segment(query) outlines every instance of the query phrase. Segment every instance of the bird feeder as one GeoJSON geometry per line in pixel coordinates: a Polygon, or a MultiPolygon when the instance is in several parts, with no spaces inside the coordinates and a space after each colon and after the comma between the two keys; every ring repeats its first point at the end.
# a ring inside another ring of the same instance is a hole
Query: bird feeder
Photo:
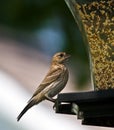
{"type": "Polygon", "coordinates": [[[65,0],[79,28],[81,32],[86,46],[88,51],[90,64],[91,80],[91,85],[94,91],[88,92],[75,93],[59,94],[58,96],[56,106],[56,113],[76,114],[78,118],[78,119],[82,119],[82,124],[89,125],[105,126],[114,127],[114,0],[65,0]]]}

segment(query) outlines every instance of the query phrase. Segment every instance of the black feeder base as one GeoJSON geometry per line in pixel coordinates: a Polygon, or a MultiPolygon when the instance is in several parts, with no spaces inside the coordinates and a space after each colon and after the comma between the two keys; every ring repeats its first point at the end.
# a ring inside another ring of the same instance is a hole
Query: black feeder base
{"type": "Polygon", "coordinates": [[[108,127],[114,127],[114,90],[112,89],[108,90],[104,90],[96,91],[85,92],[73,93],[67,93],[59,94],[57,98],[57,101],[55,105],[56,109],[56,113],[67,114],[76,114],[78,119],[80,119],[82,120],[82,124],[87,125],[99,126],[108,127]]]}

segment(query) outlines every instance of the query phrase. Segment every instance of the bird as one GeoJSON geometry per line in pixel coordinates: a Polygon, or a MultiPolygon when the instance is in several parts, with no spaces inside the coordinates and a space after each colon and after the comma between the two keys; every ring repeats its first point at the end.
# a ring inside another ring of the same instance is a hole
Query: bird
{"type": "Polygon", "coordinates": [[[50,68],[47,74],[41,83],[37,88],[35,92],[34,92],[32,96],[29,100],[26,106],[25,107],[18,116],[17,119],[18,122],[24,114],[32,107],[35,105],[36,105],[45,100],[48,100],[54,103],[56,102],[56,99],[54,98],[53,97],[60,93],[63,90],[67,83],[69,77],[69,73],[68,69],[66,65],[66,60],[67,62],[70,57],[70,55],[65,52],[57,52],[52,58],[50,68]]]}

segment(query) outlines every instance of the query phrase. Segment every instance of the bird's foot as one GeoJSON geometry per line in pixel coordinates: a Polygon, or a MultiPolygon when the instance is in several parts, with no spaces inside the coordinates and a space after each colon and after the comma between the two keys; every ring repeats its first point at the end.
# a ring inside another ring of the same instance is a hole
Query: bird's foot
{"type": "Polygon", "coordinates": [[[50,97],[46,95],[45,94],[46,99],[54,103],[56,102],[56,99],[50,97]]]}
{"type": "Polygon", "coordinates": [[[53,109],[56,110],[57,101],[56,103],[56,100],[54,106],[53,104],[53,109]]]}
{"type": "Polygon", "coordinates": [[[54,103],[53,107],[54,111],[56,109],[57,101],[56,103],[57,99],[52,98],[46,95],[45,94],[45,98],[50,101],[54,103]]]}

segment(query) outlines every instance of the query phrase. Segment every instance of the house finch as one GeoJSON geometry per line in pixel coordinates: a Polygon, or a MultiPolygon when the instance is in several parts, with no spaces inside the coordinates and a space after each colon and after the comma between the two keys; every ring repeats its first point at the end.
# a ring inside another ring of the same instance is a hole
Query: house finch
{"type": "Polygon", "coordinates": [[[58,53],[57,53],[53,56],[50,69],[49,70],[49,71],[44,79],[36,90],[32,97],[31,98],[28,102],[28,103],[22,111],[17,118],[17,121],[19,121],[22,116],[23,116],[25,112],[33,106],[37,104],[46,99],[50,101],[55,102],[55,99],[53,97],[59,93],[65,86],[68,80],[68,75],[69,75],[67,67],[65,66],[65,62],[67,61],[70,56],[71,55],[69,55],[64,52],[60,52],[58,53]]]}

